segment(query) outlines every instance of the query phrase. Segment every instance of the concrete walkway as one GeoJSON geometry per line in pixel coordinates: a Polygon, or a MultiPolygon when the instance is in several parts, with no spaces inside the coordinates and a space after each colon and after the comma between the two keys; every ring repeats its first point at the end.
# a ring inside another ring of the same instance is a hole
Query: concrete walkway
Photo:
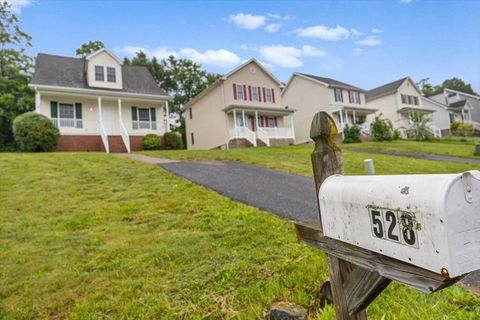
{"type": "Polygon", "coordinates": [[[438,161],[452,162],[461,163],[465,163],[480,164],[480,159],[449,156],[432,154],[420,153],[409,153],[393,151],[386,150],[382,150],[370,148],[363,148],[349,147],[344,149],[346,150],[356,152],[387,155],[394,156],[412,158],[429,160],[438,161]]]}
{"type": "Polygon", "coordinates": [[[167,159],[148,156],[143,155],[139,154],[119,153],[113,153],[113,155],[125,158],[132,160],[138,161],[150,164],[158,165],[167,163],[171,163],[180,162],[177,160],[173,160],[167,159]]]}

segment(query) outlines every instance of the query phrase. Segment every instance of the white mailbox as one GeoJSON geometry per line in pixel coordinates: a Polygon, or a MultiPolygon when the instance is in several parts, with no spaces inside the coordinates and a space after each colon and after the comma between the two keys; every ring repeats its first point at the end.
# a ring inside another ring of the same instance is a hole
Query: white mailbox
{"type": "Polygon", "coordinates": [[[335,175],[326,179],[321,186],[319,194],[323,231],[325,236],[355,245],[420,267],[453,278],[480,269],[480,171],[468,171],[460,174],[361,176],[349,176],[335,175]]]}

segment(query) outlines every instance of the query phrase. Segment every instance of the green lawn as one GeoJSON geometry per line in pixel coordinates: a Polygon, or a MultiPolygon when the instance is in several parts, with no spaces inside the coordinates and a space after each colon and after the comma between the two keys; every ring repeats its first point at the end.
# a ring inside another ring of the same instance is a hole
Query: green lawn
{"type": "MultiPolygon", "coordinates": [[[[153,151],[144,151],[142,154],[172,159],[193,160],[209,160],[213,159],[222,160],[236,160],[248,163],[255,164],[275,169],[283,170],[298,174],[311,176],[312,172],[310,158],[310,154],[313,148],[313,145],[304,145],[300,146],[272,147],[250,148],[223,150],[189,151],[185,150],[153,151]]],[[[472,169],[480,169],[480,164],[468,164],[433,161],[383,155],[354,152],[348,150],[349,145],[342,145],[345,168],[345,173],[351,175],[365,174],[363,160],[369,158],[374,159],[376,172],[378,174],[397,174],[442,173],[450,173],[461,172],[472,169]]],[[[400,141],[402,143],[407,144],[411,142],[400,141]]],[[[398,144],[398,149],[403,145],[398,144]]]]}
{"type": "MultiPolygon", "coordinates": [[[[288,300],[305,306],[313,319],[332,319],[332,307],[320,312],[315,304],[317,288],[327,275],[323,253],[296,242],[293,226],[272,215],[232,201],[169,174],[158,167],[130,161],[102,153],[0,154],[0,319],[106,319],[259,318],[273,301],[288,300]]],[[[393,284],[367,309],[371,319],[478,319],[480,315],[480,299],[457,286],[429,296],[400,285],[393,284]]],[[[302,154],[308,156],[308,148],[285,148],[258,149],[258,160],[254,160],[254,149],[243,150],[247,161],[268,163],[273,168],[277,162],[293,171],[308,172],[308,159],[297,163],[302,154]]],[[[362,172],[362,166],[356,164],[356,154],[346,153],[346,164],[348,173],[362,172]]],[[[378,158],[379,169],[387,172],[389,167],[378,158]]],[[[241,158],[241,152],[223,153],[235,158],[241,158]]],[[[443,170],[464,170],[444,166],[443,170]]]]}
{"type": "Polygon", "coordinates": [[[352,147],[358,148],[373,149],[387,151],[413,153],[424,153],[471,158],[475,158],[480,159],[480,157],[474,155],[474,151],[475,147],[473,141],[447,140],[441,140],[429,142],[425,142],[409,140],[397,140],[399,141],[385,142],[367,142],[351,144],[345,144],[342,146],[346,149],[352,147]]]}

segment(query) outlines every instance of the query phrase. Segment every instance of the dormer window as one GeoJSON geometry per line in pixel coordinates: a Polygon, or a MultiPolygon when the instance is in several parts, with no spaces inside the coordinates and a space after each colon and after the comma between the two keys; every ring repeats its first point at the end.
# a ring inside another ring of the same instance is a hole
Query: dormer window
{"type": "Polygon", "coordinates": [[[105,81],[104,67],[96,65],[95,68],[95,80],[98,81],[105,81]]]}
{"type": "Polygon", "coordinates": [[[107,81],[110,82],[116,82],[116,69],[113,67],[107,67],[107,81]]]}

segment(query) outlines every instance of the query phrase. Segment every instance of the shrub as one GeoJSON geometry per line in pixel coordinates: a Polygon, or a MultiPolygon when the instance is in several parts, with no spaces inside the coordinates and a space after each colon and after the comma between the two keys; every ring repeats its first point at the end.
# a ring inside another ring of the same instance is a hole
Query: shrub
{"type": "Polygon", "coordinates": [[[164,136],[165,140],[165,144],[167,148],[172,149],[183,149],[184,147],[183,140],[182,142],[182,137],[179,133],[175,132],[168,132],[167,134],[166,132],[164,136]]]}
{"type": "Polygon", "coordinates": [[[451,125],[451,131],[453,135],[455,135],[465,137],[469,137],[473,135],[474,133],[474,129],[473,125],[467,123],[457,122],[452,122],[451,125]]]}
{"type": "Polygon", "coordinates": [[[146,150],[156,150],[160,149],[161,143],[160,137],[158,135],[154,134],[147,134],[147,135],[143,137],[142,141],[143,149],[146,150]]]}
{"type": "Polygon", "coordinates": [[[401,133],[399,129],[395,129],[394,131],[393,129],[393,140],[398,140],[402,138],[401,133]]]}
{"type": "Polygon", "coordinates": [[[361,142],[360,138],[361,130],[359,126],[355,125],[350,126],[347,124],[343,131],[344,137],[343,142],[346,143],[354,143],[361,142]]]}
{"type": "Polygon", "coordinates": [[[13,129],[14,139],[17,146],[18,150],[26,152],[41,152],[54,150],[57,147],[59,139],[59,130],[48,118],[40,114],[33,112],[28,112],[18,116],[14,119],[12,129],[13,129]]]}
{"type": "Polygon", "coordinates": [[[423,113],[414,112],[411,116],[412,127],[411,128],[411,134],[414,139],[418,141],[423,141],[430,140],[431,133],[430,133],[428,129],[428,125],[431,121],[430,117],[429,117],[423,113]]]}
{"type": "Polygon", "coordinates": [[[392,141],[393,139],[394,133],[391,122],[387,119],[383,119],[381,118],[382,114],[381,114],[377,116],[376,116],[374,120],[371,124],[370,126],[371,130],[371,134],[373,137],[375,141],[392,141]]]}

